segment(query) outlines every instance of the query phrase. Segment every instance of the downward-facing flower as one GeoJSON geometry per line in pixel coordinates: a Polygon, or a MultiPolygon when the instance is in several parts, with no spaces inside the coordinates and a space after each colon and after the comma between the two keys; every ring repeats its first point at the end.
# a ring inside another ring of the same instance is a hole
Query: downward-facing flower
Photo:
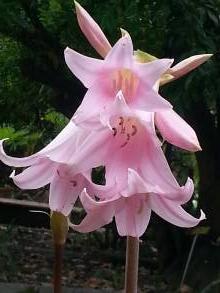
{"type": "MultiPolygon", "coordinates": [[[[72,175],[78,174],[97,166],[104,165],[106,172],[106,182],[107,186],[116,184],[118,189],[122,189],[126,188],[127,184],[128,169],[132,169],[149,182],[153,186],[160,186],[161,190],[165,190],[169,194],[173,194],[175,189],[178,193],[180,187],[172,174],[161,149],[161,144],[155,133],[154,120],[154,113],[142,111],[132,111],[127,105],[121,91],[113,103],[100,115],[101,123],[97,118],[97,124],[101,125],[100,129],[95,128],[81,144],[80,148],[69,157],[69,164],[71,165],[72,175]]],[[[58,162],[62,163],[62,160],[58,162]]]]}
{"type": "Polygon", "coordinates": [[[107,197],[102,196],[99,200],[96,199],[84,189],[80,197],[83,206],[87,214],[80,224],[78,225],[71,224],[70,226],[74,229],[80,232],[91,232],[111,222],[114,216],[119,235],[124,236],[141,237],[145,231],[148,225],[152,211],[153,211],[165,220],[177,226],[190,228],[197,225],[202,220],[206,218],[202,210],[200,217],[196,218],[187,213],[181,206],[191,198],[193,191],[193,183],[189,178],[185,186],[173,189],[173,193],[157,186],[152,186],[147,179],[143,179],[137,172],[128,168],[127,185],[124,190],[119,191],[116,195],[110,198],[107,193],[107,197]]]}
{"type": "Polygon", "coordinates": [[[71,120],[69,123],[57,137],[43,149],[34,155],[22,158],[18,158],[9,156],[4,152],[3,145],[4,140],[0,141],[0,160],[7,165],[17,167],[27,167],[26,169],[17,175],[15,175],[15,170],[10,176],[16,185],[22,189],[37,189],[50,183],[49,207],[53,211],[57,211],[62,213],[66,216],[70,213],[77,198],[81,191],[86,187],[91,189],[93,186],[86,174],[76,174],[72,176],[68,165],[69,159],[89,133],[87,130],[82,130],[75,126],[71,120]]]}
{"type": "Polygon", "coordinates": [[[161,109],[171,108],[169,102],[162,98],[153,87],[155,83],[160,77],[169,68],[173,61],[170,59],[162,59],[143,64],[135,62],[133,56],[133,47],[131,39],[128,35],[124,35],[114,46],[103,60],[96,59],[84,56],[69,48],[65,49],[65,59],[67,64],[70,69],[82,82],[88,89],[88,90],[82,102],[73,119],[78,123],[88,119],[88,115],[93,116],[100,112],[111,103],[113,102],[114,98],[119,91],[122,91],[127,104],[132,108],[135,109],[150,111],[155,111],[161,109]]]}
{"type": "Polygon", "coordinates": [[[87,168],[94,164],[101,165],[105,165],[106,173],[105,172],[106,184],[111,186],[115,185],[115,189],[105,192],[105,190],[96,194],[97,201],[93,196],[94,194],[84,190],[81,196],[82,203],[88,214],[79,226],[71,226],[75,229],[82,232],[87,232],[92,231],[110,222],[115,217],[119,235],[127,235],[138,237],[143,234],[149,222],[151,209],[168,221],[177,225],[185,227],[190,227],[195,225],[204,218],[203,213],[199,219],[194,218],[183,210],[181,206],[191,198],[193,191],[193,182],[189,178],[185,186],[180,187],[173,175],[168,165],[162,150],[160,142],[156,136],[153,123],[154,119],[154,114],[149,112],[141,111],[132,111],[127,105],[121,91],[117,96],[115,102],[102,113],[101,118],[102,124],[107,126],[91,134],[93,141],[83,144],[75,156],[71,159],[73,171],[75,164],[77,172],[82,171],[86,167],[81,164],[83,158],[87,157],[86,164],[87,168]]]}

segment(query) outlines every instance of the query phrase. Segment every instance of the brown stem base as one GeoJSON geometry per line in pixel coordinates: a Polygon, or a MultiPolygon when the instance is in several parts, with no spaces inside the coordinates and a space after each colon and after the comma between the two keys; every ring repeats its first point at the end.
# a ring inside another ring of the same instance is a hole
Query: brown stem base
{"type": "Polygon", "coordinates": [[[139,238],[128,236],[127,239],[126,258],[125,277],[125,293],[137,293],[138,287],[138,273],[139,253],[139,238]]]}
{"type": "Polygon", "coordinates": [[[55,244],[54,247],[55,256],[54,271],[54,279],[53,281],[54,285],[54,293],[62,293],[62,267],[63,259],[64,245],[59,245],[55,244]]]}

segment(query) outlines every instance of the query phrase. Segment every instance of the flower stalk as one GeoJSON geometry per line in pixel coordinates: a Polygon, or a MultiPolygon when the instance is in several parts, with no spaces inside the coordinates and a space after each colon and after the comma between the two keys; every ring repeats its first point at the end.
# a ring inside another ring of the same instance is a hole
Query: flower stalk
{"type": "Polygon", "coordinates": [[[137,293],[138,287],[138,274],[139,254],[139,239],[140,238],[136,237],[127,236],[126,258],[125,275],[125,293],[137,293]]]}
{"type": "Polygon", "coordinates": [[[53,277],[54,293],[62,293],[62,270],[63,260],[64,244],[55,244],[54,242],[54,254],[55,252],[54,261],[54,268],[53,277]]]}
{"type": "Polygon", "coordinates": [[[68,218],[62,214],[63,213],[53,211],[51,215],[50,222],[52,232],[53,236],[54,248],[55,257],[54,262],[54,273],[53,277],[54,293],[62,293],[62,272],[63,258],[64,248],[68,231],[69,227],[68,220],[68,218]]]}

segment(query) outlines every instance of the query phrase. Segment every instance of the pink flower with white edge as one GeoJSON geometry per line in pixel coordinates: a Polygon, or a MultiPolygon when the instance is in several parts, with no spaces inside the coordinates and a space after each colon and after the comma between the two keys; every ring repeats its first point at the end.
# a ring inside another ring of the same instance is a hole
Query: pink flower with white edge
{"type": "Polygon", "coordinates": [[[60,212],[67,216],[71,211],[81,191],[86,187],[90,190],[94,190],[94,184],[90,182],[89,175],[88,175],[90,170],[84,174],[76,174],[72,176],[68,165],[69,159],[89,133],[88,130],[78,128],[71,120],[68,124],[55,139],[39,152],[30,156],[22,158],[18,158],[9,156],[4,152],[3,145],[3,140],[0,141],[0,160],[7,165],[15,167],[27,167],[22,172],[15,176],[15,171],[12,172],[11,177],[16,185],[22,189],[36,189],[44,186],[50,183],[49,205],[51,210],[60,212]],[[62,164],[58,162],[62,160],[62,164]]]}
{"type": "Polygon", "coordinates": [[[77,124],[81,123],[85,120],[92,116],[95,116],[112,102],[119,91],[122,91],[127,104],[133,109],[150,111],[152,112],[158,110],[172,108],[169,102],[162,98],[153,87],[155,83],[160,77],[171,65],[174,60],[168,59],[161,59],[148,63],[138,63],[134,61],[133,54],[133,45],[130,37],[127,35],[120,39],[108,53],[104,60],[91,58],[80,54],[69,48],[65,49],[65,59],[68,66],[73,73],[88,89],[88,90],[81,104],[73,118],[77,124]]]}

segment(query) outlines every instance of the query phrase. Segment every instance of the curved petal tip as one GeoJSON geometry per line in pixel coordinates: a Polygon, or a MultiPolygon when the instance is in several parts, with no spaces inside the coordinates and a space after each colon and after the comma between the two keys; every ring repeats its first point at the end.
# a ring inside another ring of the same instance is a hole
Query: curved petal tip
{"type": "Polygon", "coordinates": [[[199,219],[200,221],[205,220],[207,219],[205,214],[201,208],[200,210],[200,218],[199,219]]]}
{"type": "Polygon", "coordinates": [[[15,170],[13,170],[11,174],[10,173],[9,178],[13,179],[16,175],[15,174],[15,170]]]}

